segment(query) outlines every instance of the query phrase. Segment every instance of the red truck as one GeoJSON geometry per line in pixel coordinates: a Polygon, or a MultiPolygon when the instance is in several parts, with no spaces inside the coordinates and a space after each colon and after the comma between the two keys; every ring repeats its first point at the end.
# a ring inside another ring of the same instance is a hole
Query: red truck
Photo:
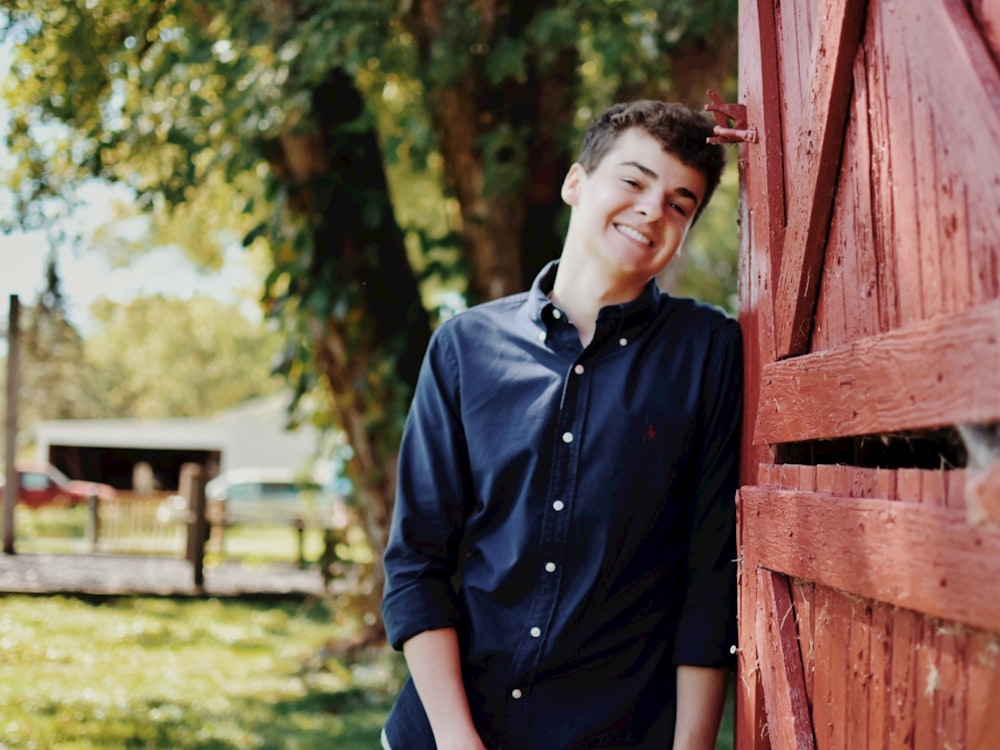
{"type": "MultiPolygon", "coordinates": [[[[19,482],[18,503],[33,508],[51,505],[70,506],[85,503],[89,497],[95,496],[102,500],[114,499],[115,489],[108,484],[79,480],[71,480],[56,467],[48,463],[26,462],[19,462],[16,466],[19,482]]],[[[4,482],[3,475],[0,473],[0,498],[2,498],[4,482]]]]}

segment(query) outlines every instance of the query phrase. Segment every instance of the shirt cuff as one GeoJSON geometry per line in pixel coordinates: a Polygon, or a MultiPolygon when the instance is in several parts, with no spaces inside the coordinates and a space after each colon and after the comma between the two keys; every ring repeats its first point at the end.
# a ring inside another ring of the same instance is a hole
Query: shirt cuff
{"type": "Polygon", "coordinates": [[[453,593],[450,586],[444,583],[432,585],[427,582],[391,593],[384,599],[382,606],[383,620],[389,642],[394,649],[399,650],[406,641],[423,631],[456,626],[458,617],[453,593]]]}
{"type": "Polygon", "coordinates": [[[682,615],[676,636],[673,653],[673,662],[675,666],[685,665],[718,668],[730,667],[733,663],[737,638],[737,629],[735,616],[729,608],[707,608],[687,609],[682,615]]]}

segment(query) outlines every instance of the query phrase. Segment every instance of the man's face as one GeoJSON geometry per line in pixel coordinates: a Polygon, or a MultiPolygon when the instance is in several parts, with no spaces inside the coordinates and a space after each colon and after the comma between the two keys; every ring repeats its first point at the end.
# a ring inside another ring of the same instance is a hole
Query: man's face
{"type": "Polygon", "coordinates": [[[578,163],[570,169],[562,188],[563,199],[574,208],[569,240],[586,253],[586,257],[603,265],[610,274],[643,283],[663,269],[676,253],[684,239],[705,193],[706,183],[704,175],[665,152],[658,141],[643,130],[633,128],[622,133],[597,167],[587,174],[578,163]]]}

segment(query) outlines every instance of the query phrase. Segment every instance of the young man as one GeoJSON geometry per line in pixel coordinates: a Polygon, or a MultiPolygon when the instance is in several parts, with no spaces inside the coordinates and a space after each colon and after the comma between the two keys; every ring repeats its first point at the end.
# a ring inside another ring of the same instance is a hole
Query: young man
{"type": "Polygon", "coordinates": [[[615,105],[595,121],[561,189],[572,214],[560,260],[543,269],[529,292],[475,307],[442,324],[430,343],[402,442],[397,501],[385,562],[387,575],[383,611],[390,643],[403,650],[411,675],[386,723],[382,744],[394,750],[579,750],[583,748],[714,749],[735,633],[734,503],[741,408],[741,355],[739,325],[712,307],[661,293],[653,277],[669,263],[717,185],[724,162],[723,147],[705,144],[713,129],[702,116],[679,105],[642,101],[615,105]]]}

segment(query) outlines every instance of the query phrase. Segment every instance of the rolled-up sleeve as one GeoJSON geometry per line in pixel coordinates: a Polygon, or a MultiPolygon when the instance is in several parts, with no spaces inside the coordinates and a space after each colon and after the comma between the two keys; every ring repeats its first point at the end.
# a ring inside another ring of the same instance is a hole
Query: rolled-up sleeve
{"type": "Polygon", "coordinates": [[[731,660],[731,648],[736,642],[735,496],[738,483],[740,432],[743,398],[742,340],[738,323],[730,320],[715,332],[703,383],[694,497],[688,523],[687,542],[686,590],[674,648],[674,664],[713,667],[726,666],[731,660]]]}
{"type": "Polygon", "coordinates": [[[422,631],[456,625],[458,616],[452,579],[455,570],[458,544],[464,521],[470,486],[468,454],[459,411],[460,383],[458,363],[445,323],[433,336],[423,363],[401,442],[396,500],[384,562],[386,574],[382,611],[388,639],[394,648],[400,649],[405,641],[422,631]]]}

